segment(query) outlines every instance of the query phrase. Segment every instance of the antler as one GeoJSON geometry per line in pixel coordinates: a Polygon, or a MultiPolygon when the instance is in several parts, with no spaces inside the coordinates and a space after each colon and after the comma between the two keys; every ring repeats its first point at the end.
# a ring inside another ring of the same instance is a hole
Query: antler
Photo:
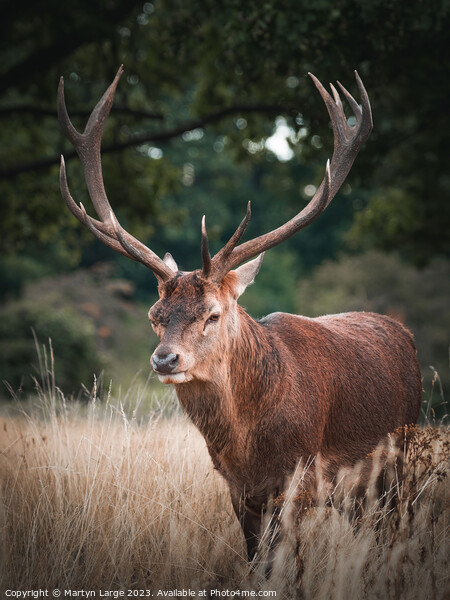
{"type": "MultiPolygon", "coordinates": [[[[356,70],[355,75],[361,98],[361,107],[344,87],[337,82],[353,111],[356,119],[356,124],[353,128],[348,124],[339,95],[335,87],[330,83],[333,99],[315,76],[309,73],[325,103],[331,120],[334,137],[334,150],[331,162],[327,160],[325,176],[315,195],[304,209],[283,225],[272,231],[239,245],[251,216],[250,202],[247,207],[246,215],[233,235],[224,247],[211,260],[204,218],[202,222],[202,243],[203,275],[220,283],[226,273],[248,260],[282,242],[313,221],[324,211],[343,183],[358,153],[372,131],[372,118],[370,104],[367,93],[356,70]]],[[[121,65],[114,80],[91,113],[83,134],[79,133],[72,124],[68,115],[64,98],[64,82],[61,76],[58,92],[58,116],[62,130],[74,146],[81,161],[90,197],[100,221],[90,217],[81,203],[77,205],[73,199],[68,188],[64,159],[61,155],[60,184],[62,195],[68,207],[77,219],[81,222],[99,239],[108,246],[130,258],[142,263],[153,271],[159,281],[166,281],[175,275],[173,269],[152,251],[121,227],[108,201],[103,182],[101,162],[101,143],[104,125],[111,108],[116,88],[123,71],[121,65]]]]}
{"type": "Polygon", "coordinates": [[[174,276],[172,269],[150,249],[140,242],[121,227],[108,201],[103,182],[101,159],[101,143],[104,125],[112,105],[116,88],[123,71],[122,65],[118,71],[114,80],[96,106],[90,116],[83,134],[79,133],[72,124],[68,115],[64,97],[64,82],[62,76],[59,83],[57,104],[59,122],[62,130],[74,146],[81,161],[89,194],[96,212],[100,220],[96,220],[88,215],[82,204],[78,206],[72,197],[68,188],[64,158],[61,155],[60,186],[62,195],[68,207],[77,219],[81,222],[99,239],[108,246],[130,258],[142,263],[153,271],[157,278],[161,281],[165,281],[174,276]]]}
{"type": "MultiPolygon", "coordinates": [[[[226,273],[259,254],[281,243],[312,222],[325,210],[343,183],[359,151],[369,137],[373,124],[369,97],[356,70],[355,75],[361,99],[361,107],[344,87],[338,82],[340,88],[353,111],[356,119],[356,124],[353,128],[348,124],[339,95],[335,87],[330,83],[333,99],[315,76],[309,73],[324,101],[331,119],[334,137],[334,150],[331,162],[327,161],[325,176],[315,195],[303,210],[283,225],[272,231],[237,246],[250,220],[250,203],[248,204],[246,216],[227,244],[211,260],[208,271],[210,279],[221,282],[226,273]]],[[[205,231],[202,240],[207,240],[205,231]]]]}

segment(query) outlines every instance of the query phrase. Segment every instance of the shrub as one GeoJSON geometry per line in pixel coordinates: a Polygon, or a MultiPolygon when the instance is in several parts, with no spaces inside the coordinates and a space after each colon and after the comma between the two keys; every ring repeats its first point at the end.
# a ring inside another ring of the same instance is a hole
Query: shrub
{"type": "Polygon", "coordinates": [[[19,297],[23,291],[24,286],[26,282],[33,281],[49,273],[50,269],[43,263],[36,260],[28,256],[11,255],[0,259],[0,300],[6,300],[19,297]]]}
{"type": "Polygon", "coordinates": [[[40,343],[47,343],[50,337],[54,351],[55,369],[59,385],[67,394],[79,393],[81,383],[90,387],[94,373],[98,373],[104,368],[95,348],[94,329],[91,323],[73,310],[68,308],[57,310],[22,302],[6,305],[0,312],[0,353],[2,358],[0,376],[2,381],[6,381],[18,394],[30,392],[34,386],[32,376],[38,376],[38,359],[33,332],[40,343]],[[24,365],[29,365],[29,373],[24,372],[24,365]]]}

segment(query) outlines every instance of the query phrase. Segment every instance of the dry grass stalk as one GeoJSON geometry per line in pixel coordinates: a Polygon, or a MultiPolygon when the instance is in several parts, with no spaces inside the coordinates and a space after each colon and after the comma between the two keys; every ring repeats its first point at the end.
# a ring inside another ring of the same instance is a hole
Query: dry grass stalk
{"type": "Polygon", "coordinates": [[[339,473],[335,487],[325,483],[326,464],[318,460],[299,468],[287,493],[281,516],[284,537],[278,550],[271,579],[264,581],[262,566],[249,578],[241,530],[233,513],[226,486],[213,469],[202,437],[183,418],[159,419],[142,426],[127,418],[124,411],[91,403],[87,415],[82,416],[71,407],[57,409],[54,397],[46,418],[25,415],[1,419],[0,468],[2,505],[0,512],[3,543],[1,589],[125,589],[129,588],[174,589],[203,589],[208,588],[278,590],[278,597],[315,599],[445,599],[448,588],[449,495],[446,474],[450,452],[449,433],[442,428],[409,429],[401,433],[401,442],[407,443],[403,479],[397,479],[393,466],[397,445],[389,443],[372,454],[369,471],[364,465],[339,473]],[[315,503],[299,494],[299,483],[303,477],[314,477],[318,486],[315,503]],[[376,487],[383,468],[393,482],[385,502],[379,500],[376,487]],[[364,501],[359,508],[355,503],[355,494],[365,476],[364,501]]]}

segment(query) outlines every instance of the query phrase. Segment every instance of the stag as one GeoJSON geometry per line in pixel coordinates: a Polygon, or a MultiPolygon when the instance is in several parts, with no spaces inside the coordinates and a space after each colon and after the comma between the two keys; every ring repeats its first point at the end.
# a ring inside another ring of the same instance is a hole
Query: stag
{"type": "Polygon", "coordinates": [[[82,134],[74,128],[67,113],[62,77],[58,92],[58,114],[62,130],[75,147],[82,164],[89,194],[99,219],[89,216],[82,204],[77,205],[69,192],[64,160],[61,156],[60,183],[62,195],[70,211],[100,240],[113,249],[149,268],[157,277],[159,299],[149,310],[149,319],[160,341],[151,357],[151,366],[163,383],[174,385],[180,403],[204,437],[214,466],[227,481],[233,507],[244,532],[249,560],[254,559],[261,531],[262,519],[270,498],[280,494],[299,461],[319,454],[340,466],[351,466],[364,457],[390,432],[403,425],[416,422],[421,404],[421,379],[412,334],[393,318],[371,313],[355,312],[311,318],[278,312],[256,321],[236,301],[254,280],[260,268],[264,252],[284,241],[314,221],[327,207],[343,183],[356,157],[372,130],[371,109],[367,93],[359,76],[355,71],[361,106],[339,82],[339,88],[353,111],[357,124],[349,126],[337,88],[331,85],[331,96],[314,75],[310,75],[328,110],[334,137],[334,151],[331,161],[327,162],[323,181],[312,199],[298,214],[276,229],[240,244],[250,218],[250,203],[242,221],[228,242],[213,258],[210,254],[204,217],[202,221],[202,268],[191,272],[180,271],[169,252],[162,259],[121,227],[108,201],[102,178],[101,157],[102,133],[123,67],[94,109],[82,134]]]}

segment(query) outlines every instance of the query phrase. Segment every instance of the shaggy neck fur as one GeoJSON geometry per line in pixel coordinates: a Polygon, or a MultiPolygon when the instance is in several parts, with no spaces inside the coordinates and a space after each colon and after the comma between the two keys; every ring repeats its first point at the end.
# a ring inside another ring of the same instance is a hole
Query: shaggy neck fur
{"type": "Polygon", "coordinates": [[[205,438],[209,449],[217,454],[221,454],[232,448],[235,453],[245,445],[245,441],[251,429],[258,421],[262,411],[266,412],[271,407],[267,403],[275,397],[274,392],[281,382],[283,369],[276,343],[264,327],[252,319],[242,308],[237,306],[238,327],[230,336],[217,362],[217,370],[213,381],[195,381],[175,386],[180,403],[205,438]]]}

